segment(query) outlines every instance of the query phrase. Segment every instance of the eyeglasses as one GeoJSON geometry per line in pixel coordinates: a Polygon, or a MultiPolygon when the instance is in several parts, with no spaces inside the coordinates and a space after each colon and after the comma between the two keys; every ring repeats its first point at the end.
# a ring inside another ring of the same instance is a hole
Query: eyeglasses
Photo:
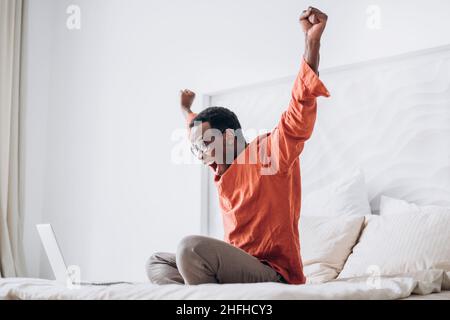
{"type": "Polygon", "coordinates": [[[191,144],[191,148],[190,149],[192,153],[197,159],[202,160],[206,165],[210,164],[215,161],[214,160],[211,155],[211,151],[213,150],[213,143],[209,143],[207,146],[203,140],[199,139],[195,143],[191,144]]]}

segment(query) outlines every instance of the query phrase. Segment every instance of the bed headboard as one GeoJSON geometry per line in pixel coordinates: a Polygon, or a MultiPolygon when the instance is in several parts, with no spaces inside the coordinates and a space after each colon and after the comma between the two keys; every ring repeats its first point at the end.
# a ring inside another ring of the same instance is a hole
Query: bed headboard
{"type": "MultiPolygon", "coordinates": [[[[308,141],[301,158],[303,194],[319,189],[332,181],[348,174],[356,168],[361,168],[365,175],[372,210],[376,212],[379,207],[379,199],[382,194],[415,202],[419,204],[432,204],[450,206],[450,45],[394,57],[339,67],[321,71],[321,77],[332,95],[329,99],[319,98],[318,117],[312,138],[308,141]]],[[[256,135],[260,129],[270,130],[274,127],[288,104],[294,76],[211,94],[208,104],[226,106],[236,112],[244,129],[252,129],[247,133],[250,138],[256,135]]],[[[210,235],[221,236],[221,221],[218,212],[216,191],[208,176],[210,185],[206,192],[208,200],[206,217],[210,235]]]]}

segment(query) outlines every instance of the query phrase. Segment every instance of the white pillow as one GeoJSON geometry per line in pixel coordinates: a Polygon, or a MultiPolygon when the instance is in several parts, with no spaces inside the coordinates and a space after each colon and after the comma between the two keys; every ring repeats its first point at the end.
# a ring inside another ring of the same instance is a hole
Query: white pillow
{"type": "Polygon", "coordinates": [[[334,216],[353,215],[362,216],[371,214],[371,212],[364,176],[361,170],[357,170],[349,177],[337,181],[319,190],[307,194],[302,201],[301,215],[305,216],[334,216]]]}
{"type": "Polygon", "coordinates": [[[301,253],[304,273],[307,279],[307,283],[321,283],[335,279],[341,270],[351,251],[357,240],[364,221],[364,217],[355,216],[337,217],[315,217],[301,216],[299,225],[300,235],[301,253]]]}
{"type": "Polygon", "coordinates": [[[412,214],[424,214],[440,212],[450,214],[450,207],[435,206],[435,205],[420,206],[418,205],[404,200],[396,199],[382,195],[380,202],[380,215],[405,214],[407,213],[412,214]]]}
{"type": "Polygon", "coordinates": [[[413,214],[409,212],[397,212],[399,203],[389,200],[387,203],[384,197],[381,206],[380,216],[366,216],[364,228],[358,243],[354,248],[338,278],[347,278],[373,274],[374,270],[381,275],[398,275],[427,270],[444,270],[443,289],[450,289],[450,214],[440,209],[434,211],[430,209],[425,210],[419,207],[412,207],[419,209],[420,214],[413,214]]]}

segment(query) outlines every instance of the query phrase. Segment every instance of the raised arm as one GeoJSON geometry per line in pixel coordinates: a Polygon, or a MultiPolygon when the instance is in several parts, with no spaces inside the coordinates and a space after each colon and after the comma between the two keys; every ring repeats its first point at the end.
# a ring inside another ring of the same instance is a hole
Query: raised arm
{"type": "Polygon", "coordinates": [[[319,63],[320,61],[320,43],[322,35],[325,29],[328,18],[326,14],[315,8],[309,7],[308,9],[303,11],[300,17],[300,23],[305,34],[305,48],[304,59],[315,73],[318,74],[319,63]]]}
{"type": "Polygon", "coordinates": [[[187,124],[189,124],[194,117],[195,119],[196,113],[192,112],[191,108],[196,96],[194,92],[190,90],[186,89],[180,91],[180,102],[181,110],[187,124]]]}
{"type": "MultiPolygon", "coordinates": [[[[283,171],[288,170],[297,157],[298,158],[303,149],[305,141],[309,139],[312,134],[317,114],[317,105],[316,98],[320,96],[329,96],[329,92],[318,77],[320,40],[327,22],[327,16],[317,9],[310,7],[304,11],[299,19],[305,35],[305,51],[301,63],[301,67],[293,87],[290,102],[287,110],[283,113],[280,121],[272,135],[272,140],[276,139],[278,154],[273,155],[279,159],[279,169],[283,171]]],[[[272,149],[275,148],[274,142],[272,142],[272,149]]]]}

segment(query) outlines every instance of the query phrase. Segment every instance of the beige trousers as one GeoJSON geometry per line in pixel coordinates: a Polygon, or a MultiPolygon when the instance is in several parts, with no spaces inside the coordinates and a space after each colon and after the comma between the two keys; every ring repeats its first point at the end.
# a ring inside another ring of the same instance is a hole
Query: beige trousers
{"type": "Polygon", "coordinates": [[[184,284],[193,285],[207,283],[244,283],[267,282],[285,282],[282,276],[269,266],[261,262],[256,258],[250,255],[244,251],[223,241],[208,237],[195,235],[186,237],[179,243],[176,254],[164,252],[158,252],[152,255],[147,262],[146,266],[146,270],[149,280],[155,284],[184,284]]]}

